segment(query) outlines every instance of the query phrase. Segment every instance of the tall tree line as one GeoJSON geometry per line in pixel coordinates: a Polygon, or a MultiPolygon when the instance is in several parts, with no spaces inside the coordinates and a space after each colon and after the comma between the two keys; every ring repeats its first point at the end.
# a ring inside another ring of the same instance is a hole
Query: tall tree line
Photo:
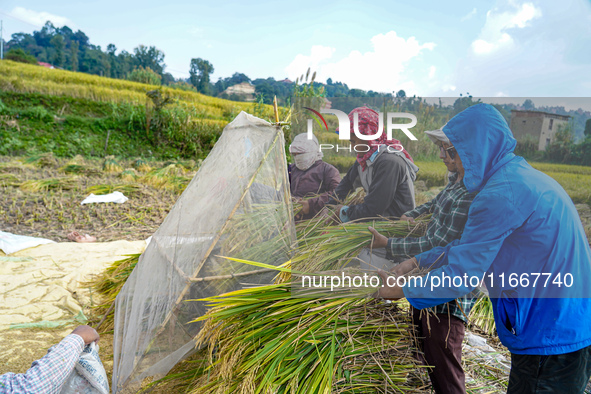
{"type": "Polygon", "coordinates": [[[87,35],[80,30],[75,32],[67,26],[56,28],[49,20],[39,31],[35,31],[31,34],[25,33],[14,33],[7,45],[7,50],[16,49],[21,49],[35,57],[40,62],[45,62],[64,69],[115,78],[126,78],[130,72],[139,67],[149,68],[167,80],[173,80],[172,76],[164,72],[164,53],[157,48],[140,45],[134,49],[132,54],[122,49],[117,55],[117,47],[113,44],[109,44],[104,52],[100,46],[91,44],[87,35]]]}
{"type": "MultiPolygon", "coordinates": [[[[204,94],[236,100],[245,99],[238,96],[228,95],[225,91],[228,87],[245,82],[254,85],[256,100],[271,103],[275,95],[283,104],[293,95],[296,84],[288,80],[277,81],[273,78],[259,78],[252,80],[243,73],[236,72],[231,77],[219,78],[215,83],[210,79],[215,67],[208,61],[201,58],[192,58],[189,67],[189,79],[176,79],[169,73],[165,72],[164,52],[153,46],[140,45],[133,49],[133,53],[122,50],[117,53],[117,47],[113,44],[109,44],[104,51],[101,47],[90,43],[88,36],[80,30],[75,32],[66,26],[56,28],[49,20],[40,30],[32,33],[16,33],[11,36],[11,40],[6,44],[7,56],[12,52],[14,60],[29,62],[45,62],[62,69],[121,79],[130,79],[142,82],[170,85],[177,88],[195,90],[204,94]]],[[[343,82],[334,82],[329,78],[326,84],[314,83],[317,88],[322,87],[325,97],[393,97],[390,93],[367,92],[360,89],[351,89],[343,82]]],[[[300,82],[300,87],[308,84],[300,82]]]]}

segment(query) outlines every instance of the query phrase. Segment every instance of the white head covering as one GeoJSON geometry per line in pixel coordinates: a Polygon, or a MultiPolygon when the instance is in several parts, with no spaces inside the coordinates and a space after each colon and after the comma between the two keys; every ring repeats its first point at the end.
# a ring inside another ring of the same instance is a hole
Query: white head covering
{"type": "Polygon", "coordinates": [[[426,133],[432,141],[434,143],[437,145],[442,142],[445,143],[452,145],[451,144],[449,140],[444,133],[441,127],[441,129],[434,130],[430,131],[425,131],[425,135],[426,133]]]}
{"type": "Polygon", "coordinates": [[[297,153],[298,155],[294,156],[294,161],[297,168],[303,171],[305,171],[311,167],[316,161],[322,159],[323,155],[319,148],[319,143],[315,135],[311,140],[307,138],[307,133],[303,133],[296,136],[289,148],[291,154],[297,153]]]}

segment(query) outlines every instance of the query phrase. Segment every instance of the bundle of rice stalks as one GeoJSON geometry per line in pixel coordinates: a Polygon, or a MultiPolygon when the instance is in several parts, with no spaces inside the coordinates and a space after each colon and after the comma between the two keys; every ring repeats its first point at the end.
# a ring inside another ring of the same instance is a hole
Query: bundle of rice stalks
{"type": "Polygon", "coordinates": [[[103,195],[111,193],[115,191],[119,191],[126,195],[132,195],[140,192],[142,188],[140,185],[134,184],[101,184],[97,185],[91,186],[84,191],[87,193],[92,193],[96,195],[103,195]]]}
{"type": "Polygon", "coordinates": [[[193,178],[193,176],[179,176],[177,177],[173,177],[169,182],[169,184],[168,189],[174,191],[179,194],[183,192],[186,188],[193,178]]]}
{"type": "Polygon", "coordinates": [[[80,164],[68,164],[60,168],[60,170],[67,174],[73,174],[90,176],[95,175],[100,175],[103,173],[99,169],[80,164]]]}
{"type": "Polygon", "coordinates": [[[357,205],[363,203],[365,198],[366,194],[365,190],[362,187],[358,188],[349,194],[343,202],[339,201],[341,204],[350,206],[351,205],[357,205]]]}
{"type": "Polygon", "coordinates": [[[123,171],[123,169],[115,159],[114,156],[107,156],[104,161],[103,164],[103,171],[108,172],[119,172],[123,171]]]}
{"type": "Polygon", "coordinates": [[[492,304],[489,297],[483,293],[481,293],[481,297],[478,298],[471,311],[469,317],[470,324],[481,330],[485,333],[490,336],[496,335],[496,329],[492,304]]]}
{"type": "Polygon", "coordinates": [[[77,183],[75,177],[68,177],[66,178],[51,178],[40,180],[29,180],[24,182],[20,185],[20,189],[24,191],[37,192],[45,192],[49,190],[69,190],[74,189],[77,183]]]}
{"type": "Polygon", "coordinates": [[[67,164],[85,165],[87,163],[82,155],[76,155],[70,160],[69,160],[67,164]]]}
{"type": "Polygon", "coordinates": [[[152,170],[152,168],[144,159],[138,158],[132,163],[132,167],[136,169],[138,171],[143,173],[148,172],[152,170]]]}
{"type": "Polygon", "coordinates": [[[113,329],[114,323],[113,309],[112,307],[118,294],[136,265],[141,253],[126,255],[126,258],[115,262],[93,281],[87,284],[97,290],[104,298],[103,302],[94,307],[95,315],[103,317],[100,323],[100,328],[102,332],[113,329]]]}
{"type": "Polygon", "coordinates": [[[123,181],[127,182],[131,182],[135,181],[138,177],[139,175],[135,169],[131,168],[127,168],[119,174],[119,176],[123,181]]]}
{"type": "Polygon", "coordinates": [[[10,161],[11,162],[6,162],[0,163],[0,172],[7,173],[18,172],[23,173],[27,171],[27,170],[31,170],[35,168],[33,164],[25,164],[20,162],[10,161]]]}
{"type": "Polygon", "coordinates": [[[156,188],[172,190],[177,190],[182,182],[187,180],[181,177],[185,176],[186,170],[183,166],[176,164],[171,164],[167,166],[159,169],[152,170],[142,177],[141,180],[144,183],[156,188]]]}
{"type": "Polygon", "coordinates": [[[293,270],[308,272],[318,272],[338,269],[345,266],[365,247],[369,247],[372,237],[368,229],[370,225],[383,235],[390,237],[419,237],[424,235],[430,216],[423,218],[419,218],[413,223],[405,221],[384,220],[368,222],[351,222],[344,224],[329,226],[324,225],[325,218],[317,218],[298,223],[297,228],[299,244],[295,251],[295,255],[292,261],[293,270]]]}
{"type": "Polygon", "coordinates": [[[277,256],[287,256],[291,247],[291,235],[283,225],[288,222],[287,211],[273,203],[267,204],[252,204],[247,212],[235,215],[224,233],[221,254],[225,256],[235,256],[247,260],[252,260],[264,263],[268,263],[276,260],[277,256]]]}
{"type": "Polygon", "coordinates": [[[197,320],[205,321],[204,326],[197,338],[198,345],[208,346],[211,366],[192,384],[192,393],[354,393],[416,392],[425,386],[423,370],[417,364],[413,354],[409,319],[402,302],[387,304],[372,299],[344,298],[328,300],[292,297],[289,283],[240,290],[207,299],[213,309],[197,320]]]}
{"type": "Polygon", "coordinates": [[[6,187],[7,186],[15,187],[20,185],[21,184],[21,180],[16,176],[12,174],[0,174],[0,186],[6,187]]]}
{"type": "Polygon", "coordinates": [[[165,162],[162,167],[167,167],[171,165],[175,165],[180,166],[184,168],[189,171],[190,171],[194,170],[196,166],[196,162],[195,161],[191,159],[192,160],[182,161],[173,161],[165,162]]]}
{"type": "Polygon", "coordinates": [[[32,156],[24,160],[24,164],[33,164],[39,167],[50,167],[57,166],[57,161],[52,152],[40,154],[38,155],[32,156]]]}

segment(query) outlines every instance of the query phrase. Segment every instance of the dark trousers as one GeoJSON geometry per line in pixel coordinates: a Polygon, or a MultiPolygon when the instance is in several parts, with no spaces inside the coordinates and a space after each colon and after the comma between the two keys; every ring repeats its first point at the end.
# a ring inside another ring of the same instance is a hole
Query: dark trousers
{"type": "Polygon", "coordinates": [[[424,358],[419,355],[419,359],[427,365],[434,366],[429,371],[430,380],[436,393],[448,393],[452,394],[465,393],[465,375],[461,364],[462,350],[462,343],[465,332],[464,322],[457,317],[444,314],[429,315],[411,307],[413,319],[416,328],[417,346],[419,350],[423,352],[424,358]]]}
{"type": "Polygon", "coordinates": [[[591,346],[571,353],[548,356],[511,354],[511,369],[507,393],[513,394],[530,393],[563,393],[574,394],[583,393],[591,375],[591,346]]]}

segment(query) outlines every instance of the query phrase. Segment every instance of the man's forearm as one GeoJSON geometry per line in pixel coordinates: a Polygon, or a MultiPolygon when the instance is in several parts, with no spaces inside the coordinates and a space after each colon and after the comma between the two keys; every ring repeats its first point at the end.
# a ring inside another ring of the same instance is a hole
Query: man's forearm
{"type": "Polygon", "coordinates": [[[74,368],[84,347],[84,340],[78,335],[70,334],[58,344],[51,348],[49,352],[42,358],[33,362],[31,367],[25,374],[16,374],[10,373],[0,376],[0,392],[3,389],[9,392],[54,393],[58,393],[61,387],[74,368]]]}

